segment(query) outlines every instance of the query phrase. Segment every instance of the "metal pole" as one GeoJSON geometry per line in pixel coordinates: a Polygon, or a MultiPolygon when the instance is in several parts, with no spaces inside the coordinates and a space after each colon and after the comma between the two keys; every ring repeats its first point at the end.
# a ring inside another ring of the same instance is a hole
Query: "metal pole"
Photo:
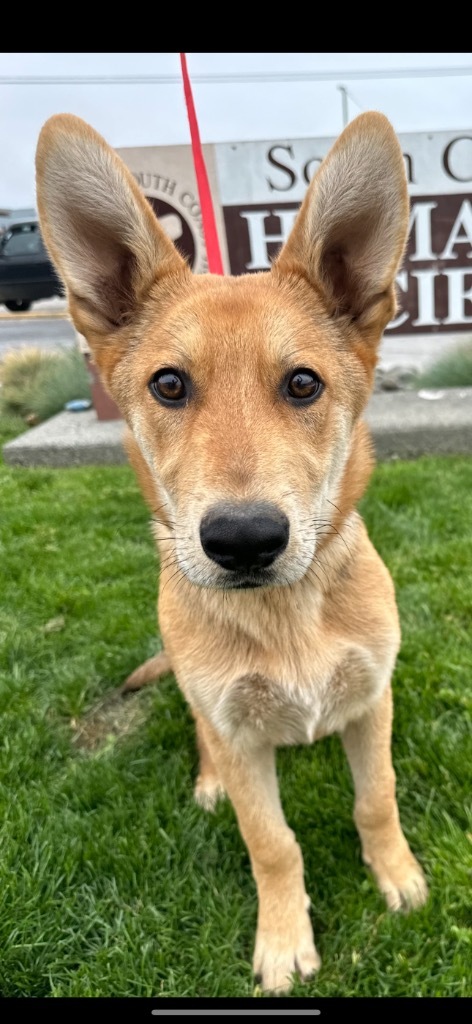
{"type": "Polygon", "coordinates": [[[343,128],[345,128],[349,122],[348,101],[348,96],[346,87],[342,85],[336,86],[341,93],[342,104],[342,108],[343,128]]]}

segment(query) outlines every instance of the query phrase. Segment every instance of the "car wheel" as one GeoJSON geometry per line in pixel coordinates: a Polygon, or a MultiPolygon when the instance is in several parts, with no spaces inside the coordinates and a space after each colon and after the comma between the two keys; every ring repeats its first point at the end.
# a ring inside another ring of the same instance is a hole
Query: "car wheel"
{"type": "Polygon", "coordinates": [[[9,311],[14,312],[22,312],[26,311],[30,309],[32,302],[25,300],[9,300],[4,302],[4,304],[9,311]]]}

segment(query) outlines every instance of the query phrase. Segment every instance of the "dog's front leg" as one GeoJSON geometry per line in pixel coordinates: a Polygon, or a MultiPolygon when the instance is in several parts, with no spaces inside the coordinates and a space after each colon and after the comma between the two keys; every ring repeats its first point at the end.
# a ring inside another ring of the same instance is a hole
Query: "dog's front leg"
{"type": "Polygon", "coordinates": [[[349,724],[342,737],[354,780],[355,790],[355,803],[354,818],[360,835],[364,862],[370,866],[390,909],[411,908],[422,905],[427,897],[427,886],[421,869],[410,849],[401,828],[395,793],[395,775],[391,758],[392,696],[389,685],[377,704],[360,719],[349,724]]]}
{"type": "Polygon", "coordinates": [[[282,994],[290,988],[292,972],[298,971],[302,979],[309,977],[321,964],[314,945],[312,928],[308,913],[309,901],[304,884],[302,855],[294,834],[285,821],[279,795],[275,764],[275,751],[273,747],[262,742],[243,750],[225,740],[200,718],[200,728],[204,731],[206,743],[219,776],[234,806],[242,835],[248,848],[259,897],[258,923],[254,957],[254,972],[261,977],[262,989],[282,994]]]}

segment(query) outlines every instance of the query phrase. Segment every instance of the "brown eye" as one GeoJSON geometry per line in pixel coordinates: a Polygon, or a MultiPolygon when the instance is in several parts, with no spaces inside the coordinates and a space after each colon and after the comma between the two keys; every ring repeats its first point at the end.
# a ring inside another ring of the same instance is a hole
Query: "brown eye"
{"type": "Polygon", "coordinates": [[[286,394],[291,400],[307,404],[321,395],[324,385],[319,376],[313,371],[303,368],[299,368],[290,374],[286,380],[284,389],[286,394]]]}
{"type": "Polygon", "coordinates": [[[149,388],[154,397],[163,404],[168,405],[184,405],[188,396],[188,387],[183,374],[175,370],[169,368],[165,368],[155,373],[149,382],[149,388]]]}

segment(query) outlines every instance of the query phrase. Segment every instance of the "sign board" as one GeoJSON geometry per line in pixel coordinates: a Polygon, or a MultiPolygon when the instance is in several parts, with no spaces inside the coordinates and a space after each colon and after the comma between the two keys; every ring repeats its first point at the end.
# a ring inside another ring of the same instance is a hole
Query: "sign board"
{"type": "MultiPolygon", "coordinates": [[[[441,333],[454,334],[472,329],[472,131],[400,134],[411,200],[410,231],[406,257],[398,279],[400,311],[387,330],[390,335],[441,333]]],[[[335,138],[208,144],[204,148],[225,269],[231,275],[270,269],[270,262],[289,233],[308,184],[335,138]]],[[[198,196],[190,146],[118,149],[151,202],[165,229],[186,255],[196,273],[207,270],[198,196]]]]}
{"type": "MultiPolygon", "coordinates": [[[[208,269],[198,193],[190,145],[166,147],[124,148],[116,150],[132,172],[136,180],[149,200],[159,220],[171,239],[186,257],[193,271],[197,273],[204,273],[208,269]]],[[[229,272],[228,254],[226,250],[222,212],[218,202],[215,163],[215,147],[211,145],[203,147],[215,209],[217,227],[225,269],[229,272]]]]}

